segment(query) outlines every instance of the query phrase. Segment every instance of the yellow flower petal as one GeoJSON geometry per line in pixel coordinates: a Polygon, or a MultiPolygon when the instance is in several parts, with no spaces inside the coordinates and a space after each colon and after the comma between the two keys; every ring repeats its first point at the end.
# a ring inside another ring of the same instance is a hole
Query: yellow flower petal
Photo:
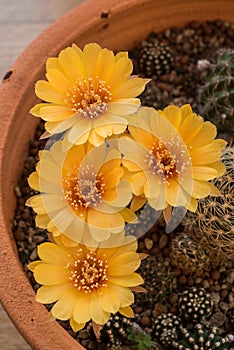
{"type": "Polygon", "coordinates": [[[58,58],[61,68],[67,77],[71,82],[75,82],[79,77],[84,75],[84,70],[82,54],[79,54],[78,48],[74,46],[73,47],[69,47],[61,51],[58,58]]]}
{"type": "Polygon", "coordinates": [[[75,322],[80,323],[85,323],[89,321],[91,317],[90,308],[90,295],[82,293],[80,293],[78,298],[77,298],[75,307],[73,311],[73,318],[75,322]]]}
{"type": "Polygon", "coordinates": [[[35,87],[35,91],[37,96],[41,99],[47,102],[57,103],[62,105],[63,103],[64,105],[64,99],[63,95],[54,89],[49,82],[43,81],[44,80],[40,80],[36,83],[35,87]]]}
{"type": "Polygon", "coordinates": [[[131,307],[129,306],[125,307],[123,307],[119,309],[119,312],[124,316],[129,318],[133,318],[134,317],[134,313],[131,307]]]}
{"type": "Polygon", "coordinates": [[[125,252],[127,253],[121,254],[115,258],[112,258],[109,264],[109,270],[111,275],[114,276],[119,276],[123,275],[130,274],[138,268],[140,264],[140,260],[138,254],[130,252],[125,252]]]}
{"type": "Polygon", "coordinates": [[[129,79],[122,84],[115,90],[113,92],[112,96],[113,100],[117,100],[123,98],[131,98],[139,95],[144,91],[145,85],[151,80],[147,79],[143,79],[136,77],[137,78],[133,78],[129,79]]]}
{"type": "Polygon", "coordinates": [[[66,95],[67,90],[69,86],[69,82],[62,72],[61,71],[61,70],[54,68],[50,69],[49,69],[46,74],[46,78],[53,88],[61,94],[64,95],[66,95]]]}
{"type": "Polygon", "coordinates": [[[103,288],[98,291],[98,295],[99,301],[103,310],[106,312],[111,313],[115,313],[119,310],[120,304],[120,299],[116,294],[112,292],[111,288],[108,285],[108,290],[107,288],[103,288]]]}
{"type": "Polygon", "coordinates": [[[38,254],[40,258],[41,259],[46,263],[59,265],[63,266],[67,264],[70,260],[69,256],[66,254],[64,250],[53,243],[49,242],[45,242],[44,244],[38,246],[38,254]]]}
{"type": "Polygon", "coordinates": [[[63,295],[55,304],[52,308],[51,311],[52,315],[56,318],[60,319],[61,320],[66,320],[71,318],[73,314],[73,311],[75,307],[77,301],[78,295],[74,289],[73,289],[63,294],[63,295]]]}
{"type": "Polygon", "coordinates": [[[132,274],[121,276],[113,276],[109,277],[109,282],[116,284],[123,287],[133,287],[138,285],[144,283],[144,281],[142,277],[137,273],[132,273],[132,274]]]}
{"type": "Polygon", "coordinates": [[[103,310],[100,303],[99,302],[98,296],[96,293],[92,293],[90,303],[90,314],[93,321],[98,324],[101,325],[105,324],[108,320],[110,316],[110,313],[103,310]]]}
{"type": "Polygon", "coordinates": [[[54,285],[66,283],[69,281],[69,277],[70,275],[69,271],[64,269],[64,267],[50,264],[41,263],[36,266],[34,270],[34,276],[36,281],[40,284],[50,285],[54,285]]]}
{"type": "Polygon", "coordinates": [[[73,287],[72,283],[66,283],[62,284],[49,286],[48,285],[40,287],[37,291],[36,298],[37,301],[44,304],[48,304],[53,303],[60,299],[64,294],[73,288],[73,287]]]}
{"type": "Polygon", "coordinates": [[[85,45],[83,52],[83,58],[85,71],[85,75],[88,79],[91,76],[96,75],[94,74],[98,75],[98,73],[96,73],[96,67],[99,56],[101,54],[102,50],[100,46],[98,44],[94,43],[90,43],[90,44],[85,45]]]}
{"type": "Polygon", "coordinates": [[[74,332],[78,332],[80,330],[84,328],[85,324],[86,323],[79,323],[75,322],[75,321],[72,316],[70,319],[70,325],[72,329],[74,332]]]}

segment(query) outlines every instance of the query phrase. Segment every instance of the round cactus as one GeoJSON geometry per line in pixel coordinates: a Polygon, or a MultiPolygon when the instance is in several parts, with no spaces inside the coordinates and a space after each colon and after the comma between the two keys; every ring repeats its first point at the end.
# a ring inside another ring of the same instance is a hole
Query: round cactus
{"type": "Polygon", "coordinates": [[[186,273],[190,273],[192,272],[198,274],[202,272],[208,266],[209,262],[206,251],[204,249],[199,240],[195,239],[192,235],[186,232],[182,232],[177,234],[172,240],[171,243],[171,261],[173,265],[177,267],[182,269],[186,273]]]}
{"type": "Polygon", "coordinates": [[[216,327],[212,327],[207,323],[196,324],[192,331],[188,331],[185,327],[180,329],[180,335],[177,341],[173,341],[172,345],[172,349],[187,350],[225,350],[230,349],[230,342],[228,337],[223,337],[218,334],[218,330],[216,327]]]}
{"type": "Polygon", "coordinates": [[[142,45],[140,49],[138,63],[140,71],[144,72],[145,76],[149,77],[154,79],[164,74],[169,73],[172,67],[174,59],[174,55],[171,49],[164,43],[159,41],[155,38],[149,38],[147,41],[143,41],[142,45]]]}
{"type": "Polygon", "coordinates": [[[207,77],[207,81],[202,88],[201,93],[201,102],[203,106],[202,115],[212,122],[217,126],[218,132],[229,132],[234,133],[234,50],[228,49],[226,50],[222,50],[218,58],[217,63],[211,66],[212,67],[207,77]]]}
{"type": "Polygon", "coordinates": [[[171,313],[167,313],[169,314],[163,314],[157,317],[155,321],[154,327],[152,333],[152,338],[154,338],[160,343],[165,346],[169,346],[175,341],[177,341],[180,328],[182,327],[181,324],[181,319],[177,316],[171,313]]]}
{"type": "Polygon", "coordinates": [[[100,342],[106,344],[107,348],[111,349],[115,346],[119,346],[125,341],[126,343],[129,332],[127,330],[130,326],[132,322],[131,320],[119,314],[116,314],[111,316],[107,323],[101,328],[100,333],[98,340],[100,342]]]}
{"type": "Polygon", "coordinates": [[[209,293],[203,288],[200,288],[194,287],[192,288],[184,291],[181,295],[179,299],[179,309],[182,316],[186,319],[188,319],[193,322],[202,321],[200,320],[206,319],[211,315],[213,304],[209,293]]]}
{"type": "Polygon", "coordinates": [[[219,178],[212,181],[212,183],[220,190],[221,195],[216,197],[210,196],[199,200],[197,211],[194,213],[188,211],[183,221],[186,230],[193,232],[193,235],[200,243],[209,254],[209,259],[212,265],[215,266],[233,262],[234,258],[234,147],[226,147],[223,151],[221,159],[226,168],[225,174],[219,178]]]}
{"type": "Polygon", "coordinates": [[[166,298],[170,291],[170,287],[172,279],[172,275],[169,269],[164,262],[158,261],[150,257],[143,260],[138,270],[138,272],[144,280],[144,287],[147,291],[147,293],[135,293],[135,300],[137,305],[148,306],[156,303],[166,298]]]}
{"type": "Polygon", "coordinates": [[[87,333],[89,337],[91,349],[96,348],[101,349],[105,346],[105,349],[123,349],[125,345],[129,344],[129,340],[142,339],[144,342],[144,337],[147,337],[146,333],[140,326],[140,325],[131,319],[129,319],[118,313],[119,314],[111,315],[110,317],[106,324],[105,324],[100,328],[99,335],[96,337],[93,330],[93,326],[91,322],[87,325],[87,333]]]}

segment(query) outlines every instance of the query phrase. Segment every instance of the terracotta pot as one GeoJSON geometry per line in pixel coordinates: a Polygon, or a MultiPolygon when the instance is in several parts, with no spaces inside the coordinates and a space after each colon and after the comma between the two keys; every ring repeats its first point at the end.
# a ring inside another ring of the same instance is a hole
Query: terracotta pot
{"type": "Polygon", "coordinates": [[[135,42],[145,37],[151,30],[160,31],[173,26],[182,26],[193,20],[214,20],[218,18],[224,20],[234,22],[233,0],[169,0],[124,0],[116,2],[115,0],[88,0],[64,16],[42,33],[25,51],[18,59],[6,76],[0,87],[0,121],[1,127],[0,150],[0,204],[1,208],[0,217],[0,246],[1,250],[0,273],[1,278],[0,289],[0,295],[2,303],[16,327],[33,349],[43,350],[84,349],[56,322],[51,320],[45,307],[35,301],[35,294],[23,271],[17,252],[11,229],[15,206],[14,187],[17,183],[27,152],[28,142],[33,136],[38,120],[28,114],[28,110],[37,102],[34,92],[34,83],[43,76],[47,57],[55,55],[62,49],[75,42],[81,47],[88,42],[97,42],[106,47],[117,50],[125,50],[131,48],[135,42]]]}

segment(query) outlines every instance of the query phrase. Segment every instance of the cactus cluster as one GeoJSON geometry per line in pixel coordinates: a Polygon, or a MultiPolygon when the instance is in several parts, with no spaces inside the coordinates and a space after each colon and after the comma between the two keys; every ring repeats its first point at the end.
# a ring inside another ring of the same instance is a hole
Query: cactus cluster
{"type": "Polygon", "coordinates": [[[135,293],[135,300],[137,305],[145,306],[149,306],[154,304],[165,299],[169,295],[170,291],[170,286],[173,278],[169,268],[163,261],[158,261],[152,257],[147,257],[149,258],[143,260],[138,270],[138,272],[144,280],[144,287],[147,291],[147,293],[135,293]]]}
{"type": "Polygon", "coordinates": [[[141,47],[139,53],[138,64],[140,72],[144,72],[145,76],[154,79],[164,74],[169,73],[172,67],[174,60],[174,55],[172,49],[166,44],[153,37],[151,37],[146,40],[142,42],[141,47]]]}
{"type": "Polygon", "coordinates": [[[226,147],[222,154],[221,159],[226,168],[225,174],[219,178],[211,182],[220,190],[221,195],[216,197],[210,196],[199,200],[197,211],[195,213],[187,212],[183,222],[185,229],[193,232],[194,238],[199,240],[201,245],[209,252],[209,258],[211,265],[216,266],[228,263],[234,261],[234,147],[226,147]]]}
{"type": "Polygon", "coordinates": [[[218,332],[218,328],[210,326],[210,323],[200,323],[195,325],[193,331],[188,331],[185,327],[180,328],[180,335],[178,340],[174,341],[172,345],[173,349],[184,350],[201,350],[199,349],[208,350],[225,350],[230,349],[230,343],[228,337],[222,337],[218,332]]]}
{"type": "Polygon", "coordinates": [[[234,50],[226,49],[227,50],[222,50],[218,57],[216,64],[212,65],[205,84],[202,88],[201,93],[201,102],[203,106],[202,115],[212,122],[217,126],[218,132],[229,132],[234,133],[234,50]]]}
{"type": "Polygon", "coordinates": [[[173,238],[171,242],[171,253],[170,255],[172,264],[177,267],[183,269],[184,273],[190,273],[192,272],[197,274],[201,273],[205,269],[206,269],[209,263],[208,257],[206,252],[203,247],[200,243],[200,241],[194,238],[192,234],[185,232],[181,232],[176,234],[173,238]]]}
{"type": "Polygon", "coordinates": [[[179,308],[180,312],[184,318],[190,321],[195,322],[199,322],[203,320],[204,319],[208,319],[208,318],[211,314],[213,306],[213,305],[210,294],[203,288],[193,287],[188,290],[185,290],[181,295],[179,299],[179,308]]]}
{"type": "Polygon", "coordinates": [[[190,330],[183,326],[180,318],[174,315],[169,313],[170,314],[164,314],[160,316],[156,319],[155,324],[153,331],[153,336],[164,348],[172,350],[216,350],[225,350],[230,349],[230,341],[228,337],[221,336],[218,332],[218,328],[211,326],[208,322],[204,322],[198,323],[190,330]]]}

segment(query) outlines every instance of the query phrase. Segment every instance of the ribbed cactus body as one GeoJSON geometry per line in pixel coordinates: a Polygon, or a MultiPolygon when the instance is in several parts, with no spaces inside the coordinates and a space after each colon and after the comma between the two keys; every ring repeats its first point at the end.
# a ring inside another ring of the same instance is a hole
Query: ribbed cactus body
{"type": "Polygon", "coordinates": [[[141,72],[144,72],[145,76],[153,79],[157,79],[161,75],[169,73],[173,65],[174,60],[174,56],[173,52],[170,47],[168,47],[166,43],[160,42],[155,38],[150,38],[143,42],[139,54],[138,64],[141,72]]]}
{"type": "Polygon", "coordinates": [[[234,147],[226,147],[223,151],[221,159],[226,168],[225,174],[219,178],[212,181],[213,184],[220,190],[221,196],[208,196],[205,198],[199,200],[197,211],[194,213],[188,211],[184,219],[183,223],[185,226],[186,230],[193,232],[193,236],[200,241],[205,250],[209,253],[209,259],[212,265],[221,265],[234,261],[234,147]]]}
{"type": "Polygon", "coordinates": [[[221,52],[215,65],[213,65],[207,77],[207,80],[205,84],[202,88],[201,97],[201,103],[203,107],[202,115],[212,122],[216,125],[219,133],[226,132],[234,133],[234,50],[226,50],[221,52]]]}
{"type": "Polygon", "coordinates": [[[170,255],[172,264],[177,267],[182,269],[185,273],[191,273],[199,274],[203,272],[203,270],[207,268],[209,264],[207,254],[202,244],[200,244],[200,240],[196,239],[193,235],[186,232],[176,233],[176,236],[172,239],[171,244],[171,253],[170,255]]]}
{"type": "Polygon", "coordinates": [[[144,287],[147,291],[147,293],[135,293],[135,300],[137,305],[141,305],[145,307],[150,305],[154,305],[156,303],[165,299],[168,295],[170,291],[170,287],[172,280],[172,275],[168,267],[162,262],[156,260],[150,257],[143,260],[139,268],[138,272],[144,280],[144,287]]]}
{"type": "Polygon", "coordinates": [[[207,323],[203,323],[195,325],[193,331],[189,331],[185,328],[180,328],[181,334],[179,340],[173,343],[172,346],[173,349],[186,350],[201,350],[199,349],[208,350],[223,350],[230,349],[230,344],[228,338],[220,336],[216,327],[212,327],[207,323]]]}
{"type": "Polygon", "coordinates": [[[179,299],[179,309],[182,316],[183,317],[193,322],[202,321],[200,320],[206,319],[210,316],[212,311],[213,305],[210,295],[204,288],[193,287],[193,288],[184,291],[181,295],[179,299]]]}

